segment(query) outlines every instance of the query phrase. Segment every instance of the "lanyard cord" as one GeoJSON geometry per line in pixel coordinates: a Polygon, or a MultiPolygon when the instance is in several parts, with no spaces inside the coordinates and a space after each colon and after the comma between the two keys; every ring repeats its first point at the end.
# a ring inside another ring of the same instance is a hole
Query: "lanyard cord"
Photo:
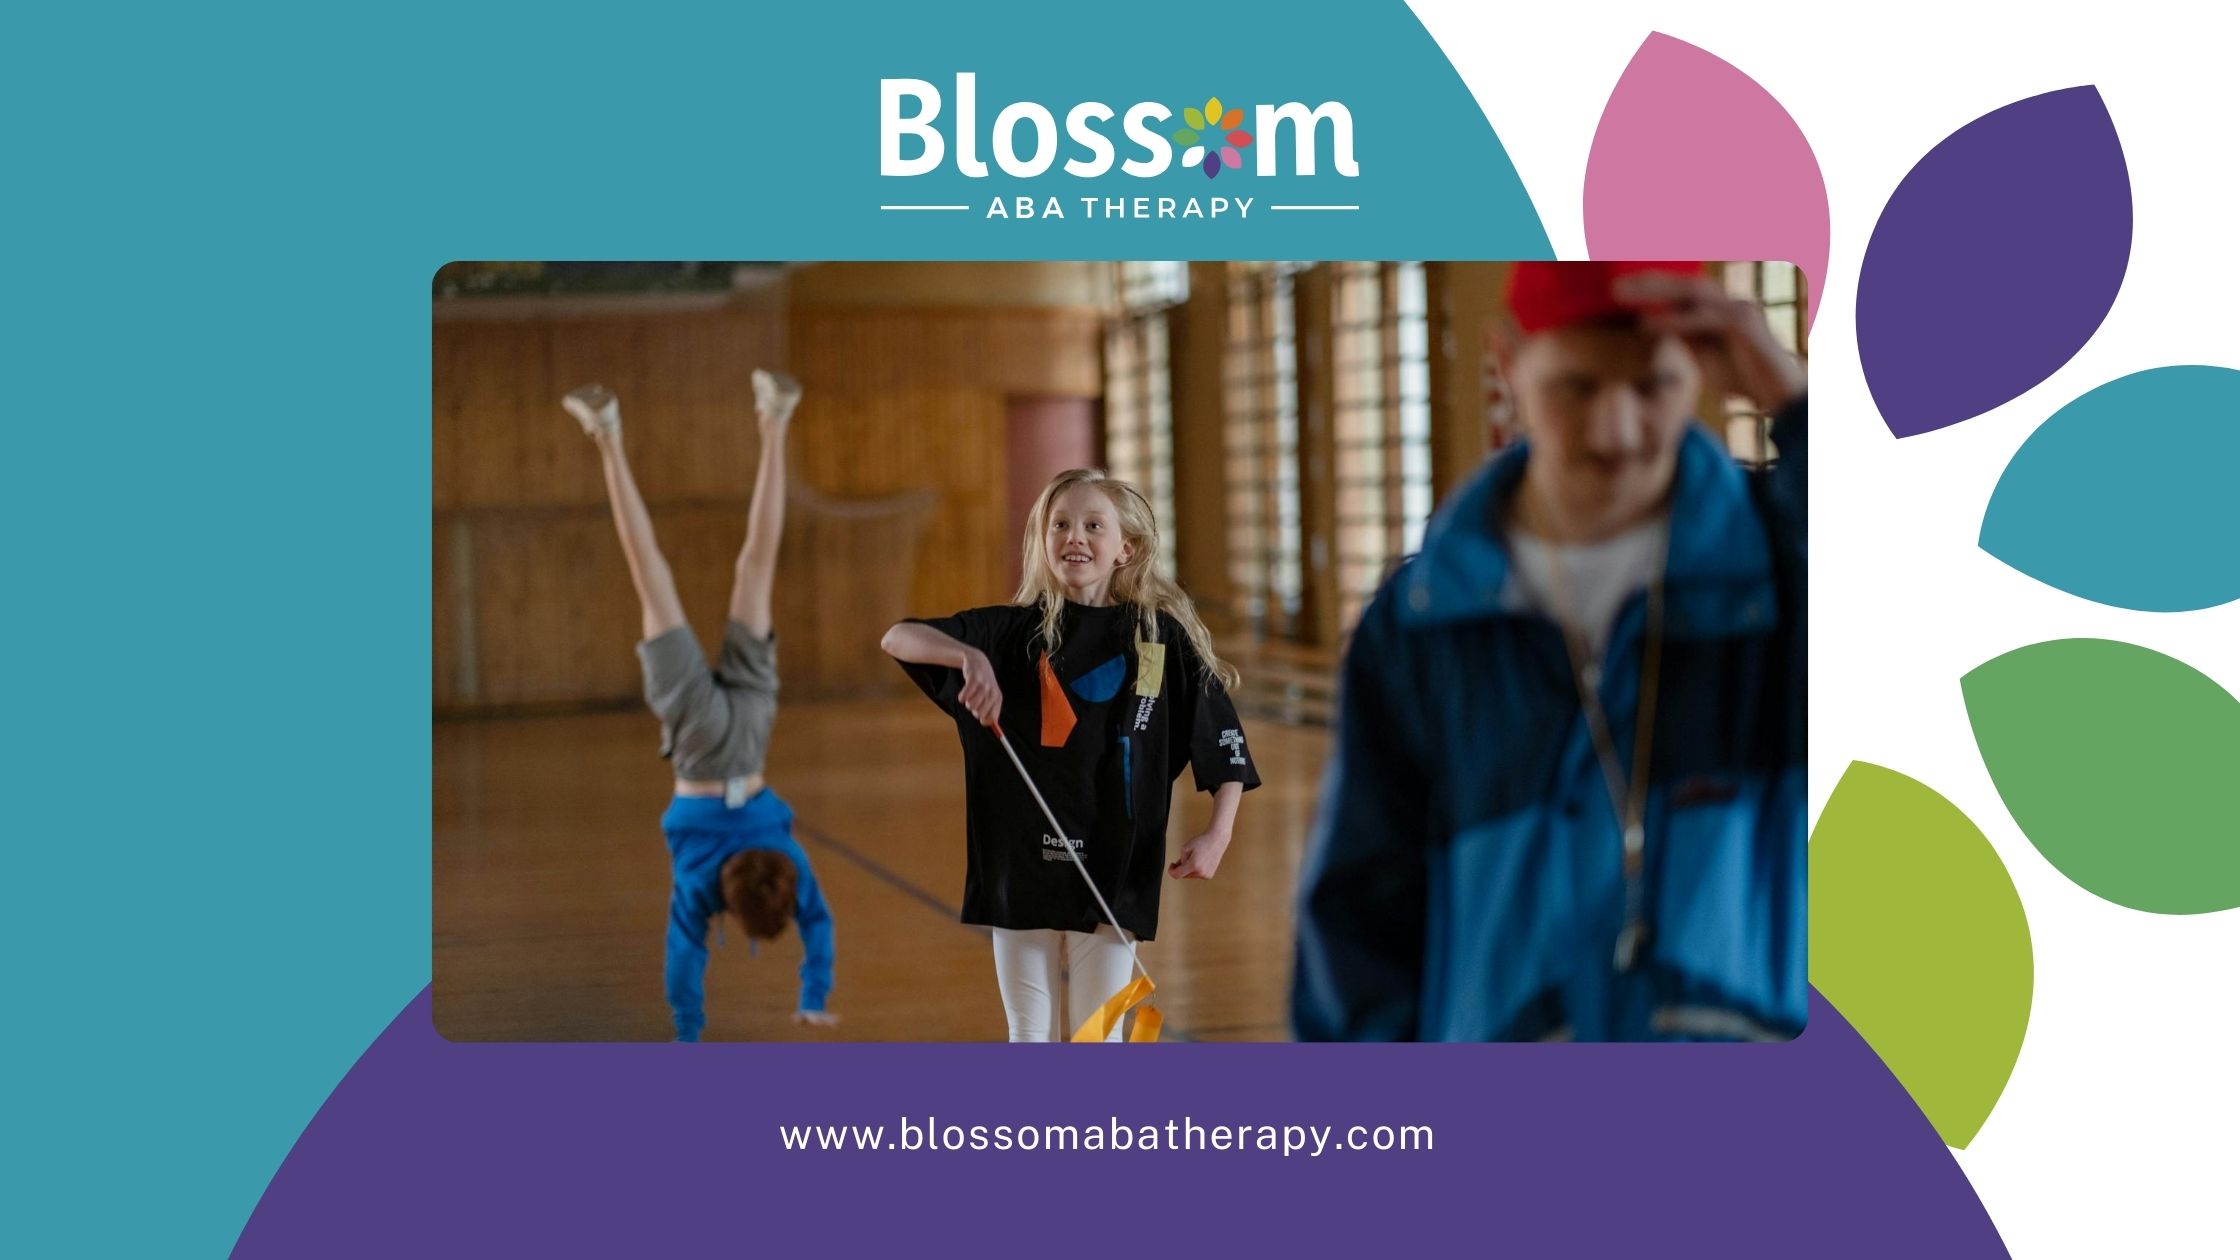
{"type": "Polygon", "coordinates": [[[1646,802],[1660,671],[1664,616],[1664,576],[1671,532],[1668,520],[1660,538],[1656,563],[1648,589],[1646,636],[1643,649],[1641,691],[1637,706],[1633,764],[1630,778],[1624,777],[1610,724],[1599,695],[1600,669],[1590,654],[1584,627],[1576,624],[1582,614],[1571,593],[1566,558],[1552,545],[1548,552],[1558,623],[1563,635],[1581,705],[1615,816],[1623,829],[1623,870],[1625,886],[1625,919],[1614,947],[1613,966],[1620,971],[1630,971],[1647,936],[1643,882],[1646,802]]]}

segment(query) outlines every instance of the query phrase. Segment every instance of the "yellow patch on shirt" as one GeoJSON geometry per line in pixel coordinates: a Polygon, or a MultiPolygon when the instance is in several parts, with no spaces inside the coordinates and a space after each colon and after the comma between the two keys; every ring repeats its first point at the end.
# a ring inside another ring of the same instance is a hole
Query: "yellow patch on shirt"
{"type": "Polygon", "coordinates": [[[1164,671],[1164,644],[1137,639],[1135,646],[1139,657],[1135,692],[1139,697],[1156,698],[1162,690],[1164,671]]]}

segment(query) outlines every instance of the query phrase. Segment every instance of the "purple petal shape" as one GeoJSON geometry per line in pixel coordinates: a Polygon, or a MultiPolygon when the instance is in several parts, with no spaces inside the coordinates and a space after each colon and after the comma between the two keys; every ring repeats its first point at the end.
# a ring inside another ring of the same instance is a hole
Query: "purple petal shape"
{"type": "Polygon", "coordinates": [[[1218,154],[1209,152],[1203,162],[1203,169],[1206,176],[1210,179],[1217,175],[1222,163],[1218,154]]]}
{"type": "Polygon", "coordinates": [[[1751,77],[1707,51],[1661,33],[1652,33],[1639,48],[1607,101],[1588,156],[1583,205],[1589,255],[1596,259],[1786,260],[1797,264],[1807,276],[1808,317],[1817,310],[1829,250],[1830,222],[1825,182],[1810,144],[1786,109],[1751,77]]]}
{"type": "Polygon", "coordinates": [[[2096,331],[2113,303],[2127,268],[2134,219],[2127,167],[2116,129],[2096,88],[2084,86],[2034,96],[1991,112],[1952,133],[1916,163],[1887,202],[1865,251],[1857,297],[1857,344],[1867,383],[1886,425],[1901,439],[1949,426],[2003,405],[2047,378],[2075,354],[2096,331]]]}
{"type": "MultiPolygon", "coordinates": [[[[1156,1047],[1096,1055],[1095,1090],[1084,1089],[1082,1054],[1028,1054],[1008,1045],[746,1044],[449,1044],[434,1031],[423,991],[354,1065],[285,1158],[236,1245],[235,1260],[496,1254],[546,1257],[738,1252],[744,1203],[760,1253],[838,1256],[923,1249],[930,1229],[999,1184],[1064,1184],[1102,1169],[1219,1177],[1219,1195],[1182,1195],[1160,1206],[1158,1229],[1173,1240],[1223,1238],[1250,1220],[1261,1248],[1280,1255],[1375,1254],[1390,1250],[1395,1218],[1419,1238],[1487,1238],[1486,1186],[1501,1187],[1494,1232],[1505,1255],[1671,1255],[1677,1238],[1714,1238],[1723,1254],[1834,1257],[2001,1257],[2007,1253],[1954,1158],[1888,1070],[1832,1006],[1814,995],[1807,1031],[1787,1045],[1156,1047]],[[894,1139],[904,1115],[921,1125],[1152,1125],[1233,1122],[1434,1126],[1433,1151],[1312,1157],[1256,1152],[784,1150],[780,1125],[877,1125],[894,1139]],[[1376,1212],[1299,1212],[1302,1193],[1384,1205],[1376,1212]],[[1329,1098],[1331,1079],[1347,1081],[1347,1097],[1329,1098]]],[[[1006,1226],[1024,1237],[1076,1238],[1095,1202],[1083,1193],[1023,1194],[1005,1200],[1006,1226]]]]}

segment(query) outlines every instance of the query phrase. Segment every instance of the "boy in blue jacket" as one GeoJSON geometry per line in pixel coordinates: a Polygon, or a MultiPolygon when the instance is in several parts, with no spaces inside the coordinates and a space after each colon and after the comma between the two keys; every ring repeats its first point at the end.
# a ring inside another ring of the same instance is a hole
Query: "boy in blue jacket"
{"type": "Polygon", "coordinates": [[[1778,1040],[1796,1036],[1805,1022],[1805,400],[1801,365],[1775,343],[1758,309],[1729,296],[1693,263],[1518,263],[1509,298],[1517,335],[1501,360],[1524,438],[1460,488],[1428,527],[1422,551],[1389,579],[1363,614],[1344,661],[1335,741],[1302,877],[1292,1011],[1298,1036],[1318,1040],[1778,1040]],[[1706,377],[1774,414],[1775,467],[1747,473],[1692,419],[1706,377]]]}

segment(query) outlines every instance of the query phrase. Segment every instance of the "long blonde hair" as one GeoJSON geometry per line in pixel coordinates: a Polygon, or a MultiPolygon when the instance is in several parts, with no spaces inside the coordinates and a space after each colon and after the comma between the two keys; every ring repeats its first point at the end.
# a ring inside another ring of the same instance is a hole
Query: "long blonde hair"
{"type": "Polygon", "coordinates": [[[1046,559],[1044,542],[1054,501],[1073,485],[1093,484],[1112,502],[1132,557],[1112,571],[1110,593],[1114,602],[1136,608],[1145,640],[1158,641],[1158,614],[1163,612],[1176,619],[1205,670],[1226,690],[1235,691],[1241,678],[1236,668],[1216,655],[1209,633],[1188,595],[1161,569],[1159,529],[1148,500],[1132,484],[1110,477],[1101,469],[1071,469],[1057,475],[1041,490],[1028,517],[1022,546],[1022,580],[1012,602],[1017,606],[1041,608],[1041,640],[1047,650],[1055,651],[1060,641],[1065,591],[1046,559]]]}

